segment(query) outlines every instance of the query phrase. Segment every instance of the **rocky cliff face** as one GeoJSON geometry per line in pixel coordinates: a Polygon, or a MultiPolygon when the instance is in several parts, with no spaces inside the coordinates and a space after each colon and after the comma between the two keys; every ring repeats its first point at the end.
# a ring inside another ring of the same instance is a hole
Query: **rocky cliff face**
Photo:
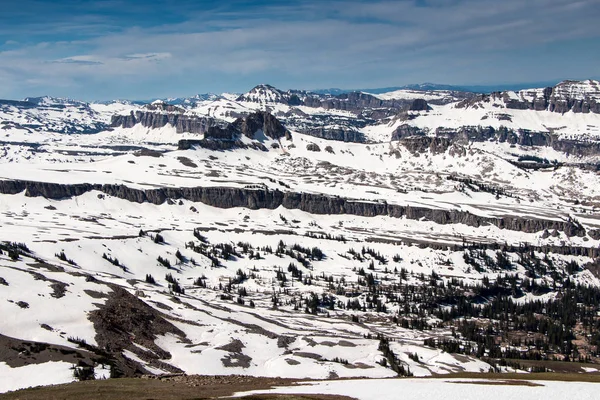
{"type": "Polygon", "coordinates": [[[237,119],[237,120],[223,127],[217,126],[212,126],[207,129],[202,140],[191,140],[185,139],[179,141],[178,148],[182,150],[188,149],[194,146],[198,146],[213,150],[227,150],[235,148],[252,148],[265,151],[268,149],[260,142],[264,139],[261,134],[271,139],[279,139],[283,137],[291,137],[289,131],[274,116],[269,113],[259,111],[237,119]],[[249,144],[244,144],[240,139],[242,135],[250,139],[257,140],[256,142],[249,144]]]}
{"type": "Polygon", "coordinates": [[[148,111],[142,111],[132,112],[128,115],[116,115],[112,117],[111,126],[118,127],[131,128],[137,124],[150,128],[162,128],[168,124],[175,127],[177,133],[190,132],[188,133],[204,134],[206,138],[221,140],[233,140],[238,136],[242,134],[249,138],[253,139],[260,130],[269,138],[276,139],[286,135],[287,129],[270,113],[259,111],[239,118],[231,124],[212,118],[186,114],[178,107],[170,105],[153,103],[147,107],[148,111]]]}
{"type": "Polygon", "coordinates": [[[394,141],[400,140],[404,138],[410,137],[425,136],[426,132],[421,129],[417,127],[406,124],[403,124],[398,127],[392,132],[391,140],[394,141]]]}
{"type": "Polygon", "coordinates": [[[263,151],[268,151],[267,147],[259,142],[255,142],[246,144],[240,140],[225,140],[203,139],[196,140],[194,139],[183,139],[178,142],[178,150],[187,150],[196,147],[200,147],[215,151],[220,151],[236,149],[251,149],[263,151]]]}
{"type": "Polygon", "coordinates": [[[269,85],[259,85],[248,92],[238,97],[236,101],[245,102],[251,102],[260,104],[275,103],[279,103],[294,106],[305,106],[313,108],[323,108],[327,110],[342,110],[359,114],[367,110],[385,110],[385,116],[394,115],[403,110],[427,110],[428,106],[426,101],[422,99],[413,100],[409,99],[397,99],[383,100],[371,94],[360,92],[352,92],[335,95],[326,95],[294,90],[283,91],[269,85]]]}
{"type": "Polygon", "coordinates": [[[364,134],[350,127],[342,127],[337,126],[333,127],[312,127],[304,128],[306,127],[296,129],[301,133],[319,138],[338,141],[347,142],[361,143],[365,141],[364,134]]]}
{"type": "Polygon", "coordinates": [[[549,97],[548,110],[561,113],[569,111],[585,113],[600,113],[600,81],[588,80],[586,81],[565,81],[554,87],[549,97]]]}
{"type": "Polygon", "coordinates": [[[285,124],[291,129],[300,133],[329,140],[360,143],[365,141],[365,136],[360,130],[371,124],[376,123],[376,120],[368,116],[362,115],[355,118],[347,118],[346,116],[334,115],[324,115],[316,114],[309,116],[293,116],[285,118],[285,124]]]}
{"type": "Polygon", "coordinates": [[[251,209],[275,209],[280,206],[290,209],[297,209],[314,214],[347,214],[368,217],[378,216],[403,217],[413,220],[426,220],[441,224],[463,224],[475,227],[490,225],[503,229],[526,232],[538,232],[546,230],[555,230],[564,232],[568,236],[586,236],[586,229],[575,221],[560,221],[511,216],[499,218],[479,216],[466,211],[434,209],[355,200],[318,194],[292,192],[264,189],[248,189],[224,187],[195,187],[150,189],[144,190],[130,188],[124,185],[78,184],[62,184],[28,181],[0,181],[0,194],[15,194],[25,191],[26,196],[35,197],[40,196],[51,199],[61,199],[80,195],[93,190],[133,202],[140,203],[147,202],[160,205],[169,199],[184,199],[220,208],[245,207],[251,209]]]}
{"type": "Polygon", "coordinates": [[[232,125],[233,128],[248,138],[255,139],[258,132],[263,131],[264,135],[272,139],[277,139],[285,136],[288,131],[278,119],[271,114],[267,112],[258,111],[243,118],[238,118],[232,125]]]}
{"type": "Polygon", "coordinates": [[[169,124],[176,128],[176,133],[183,133],[185,132],[199,134],[205,134],[211,127],[218,126],[223,126],[224,122],[208,117],[202,117],[195,115],[189,115],[177,112],[165,112],[149,110],[147,111],[132,111],[127,115],[114,115],[111,119],[111,127],[116,127],[131,128],[138,123],[147,128],[161,128],[169,124]]]}
{"type": "Polygon", "coordinates": [[[517,92],[496,92],[488,95],[484,94],[463,101],[456,107],[474,107],[483,102],[487,103],[499,101],[503,102],[506,108],[513,109],[542,111],[547,110],[552,112],[563,113],[570,111],[577,113],[600,113],[600,81],[588,80],[586,81],[565,81],[560,83],[554,87],[548,87],[544,89],[524,90],[517,92]]]}
{"type": "MultiPolygon", "coordinates": [[[[388,102],[379,99],[369,94],[357,92],[352,92],[339,95],[328,99],[320,100],[319,106],[326,109],[336,109],[356,112],[360,109],[369,108],[380,108],[392,106],[392,102],[388,102]]],[[[305,104],[309,106],[316,106],[309,104],[305,104]]]]}
{"type": "Polygon", "coordinates": [[[436,129],[432,136],[429,132],[407,124],[403,124],[394,130],[391,140],[408,144],[409,149],[419,152],[425,151],[433,143],[439,151],[443,149],[439,145],[447,146],[454,144],[467,145],[471,142],[480,142],[492,140],[502,143],[517,144],[523,146],[547,146],[569,155],[582,156],[592,156],[600,154],[600,142],[589,142],[561,139],[549,133],[543,132],[534,132],[522,129],[516,130],[501,127],[497,129],[490,126],[486,127],[465,126],[457,129],[441,128],[436,129]],[[435,142],[431,138],[443,138],[448,140],[435,142]],[[421,138],[420,142],[415,138],[421,138]]]}
{"type": "Polygon", "coordinates": [[[427,111],[431,110],[431,108],[428,104],[426,100],[422,99],[414,99],[412,103],[409,108],[409,111],[427,111]]]}
{"type": "Polygon", "coordinates": [[[420,154],[428,151],[434,154],[438,154],[443,153],[453,144],[452,140],[445,138],[441,137],[421,136],[415,137],[406,137],[399,140],[400,144],[407,148],[411,153],[416,154],[420,154]]]}
{"type": "MultiPolygon", "coordinates": [[[[382,100],[370,94],[359,92],[352,92],[335,96],[325,97],[308,97],[303,100],[303,105],[310,107],[321,108],[328,110],[340,110],[352,112],[358,114],[368,111],[378,110],[382,111],[385,110],[384,115],[387,116],[394,115],[402,111],[408,110],[415,105],[413,100],[404,99],[382,100]]],[[[422,103],[417,103],[416,107],[422,107],[422,103]]]]}

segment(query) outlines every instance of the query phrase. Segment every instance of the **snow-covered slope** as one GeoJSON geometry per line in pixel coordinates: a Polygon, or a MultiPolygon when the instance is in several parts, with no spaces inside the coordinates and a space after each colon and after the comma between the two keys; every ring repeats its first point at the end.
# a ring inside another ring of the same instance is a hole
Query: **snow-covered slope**
{"type": "Polygon", "coordinates": [[[263,85],[247,94],[178,102],[85,104],[69,100],[41,99],[0,104],[0,315],[0,343],[6,351],[0,353],[0,392],[31,385],[68,381],[93,367],[97,377],[151,373],[243,374],[300,378],[423,376],[463,371],[528,370],[531,366],[497,361],[517,357],[582,357],[589,362],[599,362],[593,331],[598,304],[584,304],[578,296],[594,299],[600,286],[598,267],[600,239],[597,113],[510,108],[511,93],[445,104],[427,104],[427,95],[448,100],[449,94],[411,91],[373,96],[361,93],[337,97],[279,90],[263,85]],[[534,309],[538,301],[561,303],[532,315],[514,312],[509,329],[503,313],[491,314],[492,306],[531,304],[534,309]],[[556,310],[568,309],[573,316],[561,328],[573,336],[560,340],[542,329],[555,329],[556,310]],[[547,322],[532,327],[531,320],[547,322]]]}
{"type": "Polygon", "coordinates": [[[401,90],[393,91],[380,94],[373,95],[378,98],[383,100],[404,99],[410,100],[417,99],[423,99],[427,101],[434,101],[453,102],[458,100],[451,91],[445,91],[441,90],[437,91],[423,91],[403,89],[401,90]]]}
{"type": "Polygon", "coordinates": [[[279,394],[312,395],[346,396],[362,400],[376,400],[382,398],[395,398],[400,392],[405,400],[419,400],[425,398],[434,400],[451,399],[479,400],[484,394],[486,399],[493,400],[499,400],[525,397],[552,400],[559,400],[566,397],[587,398],[593,398],[597,390],[597,384],[581,382],[524,381],[476,379],[456,379],[414,379],[392,380],[356,380],[332,382],[314,382],[301,384],[297,386],[283,387],[267,390],[238,393],[235,397],[264,394],[271,395],[279,394]],[[375,384],[378,390],[372,390],[375,384]],[[487,387],[494,390],[483,389],[487,387]]]}

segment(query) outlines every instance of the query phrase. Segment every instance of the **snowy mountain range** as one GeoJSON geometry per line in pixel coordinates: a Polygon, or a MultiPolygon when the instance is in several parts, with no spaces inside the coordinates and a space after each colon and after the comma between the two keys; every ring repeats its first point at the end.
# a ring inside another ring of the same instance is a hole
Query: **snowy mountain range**
{"type": "Polygon", "coordinates": [[[546,82],[522,83],[487,85],[451,85],[427,82],[418,84],[411,84],[400,86],[379,88],[363,89],[353,89],[353,90],[334,88],[324,89],[318,89],[311,91],[320,94],[337,95],[357,91],[378,94],[401,90],[410,90],[433,91],[437,90],[462,92],[483,93],[489,94],[493,92],[508,91],[518,91],[534,87],[547,87],[556,85],[559,81],[544,81],[546,82]]]}
{"type": "Polygon", "coordinates": [[[477,94],[452,88],[412,87],[383,92],[321,93],[259,85],[244,94],[215,94],[141,102],[122,101],[91,103],[49,97],[0,101],[0,377],[0,392],[41,384],[68,382],[74,379],[180,373],[211,375],[228,374],[306,378],[421,376],[467,371],[531,371],[538,361],[580,360],[581,372],[598,373],[600,334],[600,81],[564,81],[552,87],[477,94]]]}

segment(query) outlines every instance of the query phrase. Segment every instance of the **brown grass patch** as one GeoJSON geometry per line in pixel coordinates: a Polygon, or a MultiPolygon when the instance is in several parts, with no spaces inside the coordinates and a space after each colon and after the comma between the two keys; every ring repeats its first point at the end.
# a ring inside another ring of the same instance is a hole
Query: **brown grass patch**
{"type": "Polygon", "coordinates": [[[493,381],[448,381],[448,383],[463,384],[489,385],[500,385],[505,386],[503,385],[516,386],[526,386],[535,387],[544,386],[544,385],[529,381],[525,380],[495,380],[493,381]]]}
{"type": "Polygon", "coordinates": [[[245,396],[237,399],[246,400],[356,400],[350,397],[338,395],[311,394],[309,395],[303,394],[255,394],[257,395],[245,396]]]}
{"type": "MultiPolygon", "coordinates": [[[[291,385],[295,381],[287,379],[275,378],[261,378],[238,376],[183,376],[174,378],[154,379],[125,378],[90,381],[21,390],[0,395],[0,400],[142,400],[157,399],[164,400],[190,400],[209,399],[230,396],[237,392],[243,392],[257,390],[267,390],[277,386],[291,385]]],[[[257,395],[252,399],[271,398],[286,398],[284,397],[263,397],[267,395],[257,395]]],[[[303,396],[296,399],[321,399],[321,397],[303,396]]],[[[295,398],[287,397],[291,400],[295,398]]]]}
{"type": "Polygon", "coordinates": [[[431,377],[426,377],[421,379],[448,379],[452,378],[469,379],[503,380],[530,381],[534,380],[541,381],[553,381],[576,382],[583,382],[600,383],[600,374],[596,373],[557,373],[553,372],[537,373],[530,373],[526,374],[520,373],[484,373],[460,372],[456,373],[435,375],[431,377]]]}

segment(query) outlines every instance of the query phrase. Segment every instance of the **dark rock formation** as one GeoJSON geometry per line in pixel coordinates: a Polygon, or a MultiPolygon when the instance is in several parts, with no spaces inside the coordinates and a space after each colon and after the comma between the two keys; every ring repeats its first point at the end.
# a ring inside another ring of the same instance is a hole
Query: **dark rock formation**
{"type": "Polygon", "coordinates": [[[591,238],[595,240],[599,240],[600,238],[600,229],[590,229],[588,232],[588,234],[591,238]]]}
{"type": "Polygon", "coordinates": [[[417,127],[406,124],[403,124],[398,127],[392,132],[391,140],[394,141],[402,139],[402,138],[418,136],[424,136],[426,132],[417,127]]]}
{"type": "Polygon", "coordinates": [[[431,108],[428,104],[426,100],[422,99],[414,99],[412,103],[409,108],[410,111],[427,111],[431,110],[431,108]]]}
{"type": "Polygon", "coordinates": [[[314,214],[347,214],[368,217],[381,215],[399,218],[403,217],[413,220],[426,220],[441,224],[463,224],[475,227],[491,225],[504,229],[527,232],[537,232],[556,229],[570,236],[584,236],[586,232],[584,227],[572,220],[560,221],[511,216],[499,217],[483,217],[465,211],[453,210],[433,209],[354,200],[317,194],[290,192],[265,189],[248,189],[221,187],[205,187],[163,188],[142,190],[130,188],[123,185],[78,184],[72,185],[27,181],[0,181],[0,194],[16,194],[24,191],[27,196],[41,196],[51,199],[59,199],[79,195],[92,190],[100,191],[108,195],[137,203],[148,202],[155,204],[162,204],[168,199],[184,199],[195,202],[201,202],[208,205],[221,208],[244,207],[251,209],[274,209],[280,206],[290,209],[297,209],[314,214]]]}
{"type": "Polygon", "coordinates": [[[121,355],[124,350],[129,350],[154,367],[165,368],[171,372],[183,372],[178,369],[160,360],[171,359],[171,354],[156,345],[155,340],[158,336],[169,334],[176,336],[183,342],[189,342],[184,332],[165,319],[163,315],[124,289],[116,285],[110,285],[112,290],[107,301],[96,310],[90,312],[89,317],[93,324],[96,334],[95,338],[100,348],[105,350],[116,359],[121,370],[127,376],[141,375],[144,371],[140,371],[139,366],[135,366],[121,355]],[[149,350],[143,350],[134,343],[144,347],[149,350]]]}
{"type": "Polygon", "coordinates": [[[150,111],[140,111],[132,112],[127,115],[114,115],[111,119],[111,127],[116,127],[131,128],[138,123],[147,128],[161,128],[169,124],[175,127],[177,133],[182,133],[186,132],[200,134],[206,133],[209,128],[215,126],[223,126],[224,123],[213,118],[206,117],[202,117],[195,115],[187,115],[182,113],[172,112],[167,113],[148,110],[150,111]]]}
{"type": "Polygon", "coordinates": [[[400,140],[400,143],[408,149],[411,153],[416,154],[424,153],[428,150],[433,154],[443,153],[452,145],[452,141],[446,138],[440,137],[422,136],[420,137],[407,137],[400,140]]]}
{"type": "MultiPolygon", "coordinates": [[[[464,126],[457,129],[443,128],[437,128],[433,135],[426,138],[448,138],[449,143],[441,141],[437,144],[445,146],[454,143],[462,145],[467,145],[472,142],[481,142],[490,140],[525,146],[547,146],[570,155],[583,156],[591,156],[600,154],[600,142],[594,141],[583,141],[559,139],[554,135],[544,132],[536,132],[523,129],[514,130],[503,127],[496,129],[490,126],[486,127],[478,126],[464,126]]],[[[406,124],[402,124],[393,131],[391,141],[402,141],[408,138],[412,138],[409,145],[417,152],[421,152],[429,148],[431,141],[424,138],[429,133],[417,127],[406,124]],[[423,137],[421,143],[413,139],[417,137],[423,137]]],[[[438,149],[442,148],[436,145],[438,149]]]]}
{"type": "Polygon", "coordinates": [[[230,141],[234,140],[239,136],[240,132],[235,128],[233,124],[230,124],[224,127],[213,126],[208,129],[204,134],[206,139],[226,140],[230,141]]]}
{"type": "Polygon", "coordinates": [[[386,101],[381,100],[374,96],[369,94],[358,92],[353,92],[349,93],[344,93],[329,99],[326,99],[320,102],[320,107],[327,109],[336,109],[350,111],[355,111],[366,108],[379,108],[386,107],[386,101]]]}
{"type": "Polygon", "coordinates": [[[600,142],[584,142],[572,140],[556,140],[552,142],[552,146],[555,150],[563,152],[567,154],[581,156],[592,156],[600,154],[600,142]]]}
{"type": "Polygon", "coordinates": [[[282,137],[291,138],[290,132],[272,115],[268,113],[259,111],[251,114],[243,118],[239,118],[232,123],[224,127],[216,126],[209,127],[205,134],[205,138],[200,140],[186,139],[180,140],[178,144],[178,150],[187,150],[194,146],[198,146],[213,150],[227,150],[235,148],[252,148],[260,150],[267,151],[267,149],[261,142],[264,137],[256,137],[261,131],[264,136],[273,139],[278,139],[282,137]],[[248,144],[244,143],[239,139],[242,135],[258,141],[248,144]]]}
{"type": "Polygon", "coordinates": [[[365,138],[363,133],[358,131],[351,128],[345,129],[341,127],[324,127],[304,128],[300,127],[295,129],[299,132],[308,135],[323,139],[339,141],[346,142],[361,143],[365,142],[365,138]]]}
{"type": "MultiPolygon", "coordinates": [[[[41,364],[47,362],[56,362],[60,361],[67,362],[74,365],[86,365],[90,366],[102,361],[97,355],[83,349],[74,349],[69,347],[46,343],[19,339],[10,337],[0,334],[0,360],[12,368],[17,368],[29,365],[41,364]]],[[[48,325],[43,324],[42,328],[52,330],[48,325]]]]}
{"type": "Polygon", "coordinates": [[[255,142],[246,144],[239,140],[217,140],[210,138],[206,139],[197,140],[191,139],[183,139],[178,142],[178,150],[186,150],[191,149],[196,146],[215,151],[231,150],[239,148],[246,149],[248,148],[263,151],[268,151],[267,147],[259,142],[255,142]]]}
{"type": "Polygon", "coordinates": [[[259,111],[248,115],[244,118],[239,118],[230,125],[242,134],[252,139],[254,139],[257,132],[262,131],[264,135],[272,139],[276,139],[286,136],[287,129],[282,125],[280,121],[271,114],[266,112],[259,111]]]}
{"type": "MultiPolygon", "coordinates": [[[[130,128],[139,123],[148,128],[161,128],[169,124],[175,127],[177,133],[187,132],[200,134],[204,134],[206,139],[234,141],[241,135],[254,139],[256,134],[261,131],[269,138],[276,139],[286,136],[288,132],[278,119],[269,113],[260,111],[239,118],[231,124],[211,118],[183,114],[183,110],[173,106],[152,104],[148,106],[149,111],[145,112],[140,111],[132,112],[128,115],[114,115],[110,126],[130,128]]],[[[218,147],[223,145],[215,145],[218,147]]]]}

